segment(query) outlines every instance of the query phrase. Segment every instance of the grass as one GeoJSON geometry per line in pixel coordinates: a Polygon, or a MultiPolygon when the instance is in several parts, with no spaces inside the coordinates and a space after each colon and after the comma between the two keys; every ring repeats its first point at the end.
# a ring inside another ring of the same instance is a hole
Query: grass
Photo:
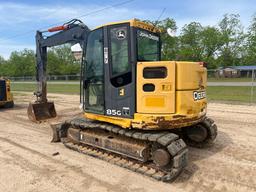
{"type": "MultiPolygon", "coordinates": [[[[251,100],[251,87],[233,86],[213,86],[207,88],[207,96],[208,100],[219,101],[229,101],[245,102],[249,103],[251,100]]],[[[254,93],[253,102],[256,103],[256,88],[254,88],[254,93]]]]}
{"type": "MultiPolygon", "coordinates": [[[[236,87],[232,86],[213,86],[207,88],[207,96],[208,100],[212,101],[216,101],[241,102],[249,103],[251,98],[251,87],[247,87],[237,86],[236,87]]],[[[48,92],[51,93],[75,94],[79,94],[80,92],[80,85],[78,84],[48,84],[48,92]]],[[[36,85],[32,84],[24,84],[20,83],[18,84],[12,83],[12,89],[13,91],[17,91],[34,92],[36,89],[36,85]]],[[[254,95],[253,102],[256,103],[256,86],[254,89],[254,95]]]]}
{"type": "MultiPolygon", "coordinates": [[[[250,78],[217,78],[211,77],[206,81],[211,82],[250,82],[253,80],[250,78]]],[[[256,80],[255,81],[256,83],[256,80]]]]}
{"type": "MultiPolygon", "coordinates": [[[[48,84],[47,87],[48,92],[51,93],[55,93],[72,94],[79,94],[80,92],[80,85],[78,84],[48,84]]],[[[33,92],[37,90],[36,85],[32,84],[28,84],[24,83],[25,84],[20,83],[16,84],[17,83],[12,83],[11,88],[14,91],[18,91],[33,92]]]]}

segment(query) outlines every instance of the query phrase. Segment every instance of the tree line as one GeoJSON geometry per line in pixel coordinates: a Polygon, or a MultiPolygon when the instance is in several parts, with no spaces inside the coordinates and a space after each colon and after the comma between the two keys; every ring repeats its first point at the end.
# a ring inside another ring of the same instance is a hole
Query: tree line
{"type": "MultiPolygon", "coordinates": [[[[34,76],[35,74],[35,66],[36,62],[35,53],[33,50],[25,49],[21,51],[16,51],[12,52],[8,60],[4,60],[4,58],[0,56],[0,76],[13,76],[20,76],[18,77],[25,76],[34,76]]],[[[76,74],[78,73],[80,69],[80,65],[76,62],[74,56],[73,56],[69,45],[65,45],[63,46],[56,47],[48,50],[47,71],[48,75],[76,74]]]]}
{"type": "MultiPolygon", "coordinates": [[[[183,26],[180,31],[179,35],[175,36],[168,35],[166,31],[169,27],[173,31],[177,31],[177,25],[174,19],[170,18],[167,18],[160,21],[145,21],[155,25],[163,31],[161,34],[162,44],[162,60],[204,61],[208,63],[208,68],[215,69],[221,67],[240,65],[256,65],[256,14],[252,18],[249,28],[245,30],[238,14],[225,14],[221,20],[214,26],[203,26],[198,22],[192,22],[183,26]]],[[[12,52],[8,60],[6,60],[0,56],[0,76],[33,76],[35,73],[35,52],[32,50],[25,49],[22,51],[16,51],[12,52]]],[[[49,75],[58,75],[75,74],[79,73],[80,67],[79,63],[74,61],[75,59],[71,52],[69,44],[55,48],[51,48],[48,52],[48,64],[47,69],[49,75]]]]}
{"type": "MultiPolygon", "coordinates": [[[[163,59],[172,60],[204,61],[208,63],[208,68],[213,69],[220,67],[243,65],[256,65],[256,14],[252,18],[249,28],[245,30],[241,22],[239,14],[225,14],[216,26],[203,26],[198,22],[192,22],[183,26],[180,33],[177,37],[169,37],[166,33],[162,35],[163,43],[163,50],[162,48],[163,59]]],[[[164,30],[170,28],[175,31],[177,28],[176,22],[172,19],[167,18],[156,25],[164,30]]]]}

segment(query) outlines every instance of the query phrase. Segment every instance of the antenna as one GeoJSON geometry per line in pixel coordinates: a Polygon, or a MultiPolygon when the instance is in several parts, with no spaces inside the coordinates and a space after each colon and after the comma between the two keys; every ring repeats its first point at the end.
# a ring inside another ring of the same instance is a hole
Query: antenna
{"type": "Polygon", "coordinates": [[[156,21],[154,25],[153,31],[154,30],[159,22],[160,19],[164,13],[166,9],[167,8],[164,8],[159,16],[156,21]]]}

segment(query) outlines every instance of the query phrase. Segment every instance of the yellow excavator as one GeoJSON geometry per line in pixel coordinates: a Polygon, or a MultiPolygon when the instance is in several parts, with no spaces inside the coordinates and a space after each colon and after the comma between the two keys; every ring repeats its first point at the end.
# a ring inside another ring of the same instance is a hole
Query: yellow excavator
{"type": "Polygon", "coordinates": [[[43,121],[57,116],[53,102],[47,100],[46,76],[47,60],[47,48],[65,43],[80,44],[82,49],[80,99],[84,111],[84,115],[53,126],[53,142],[62,142],[66,147],[91,156],[96,157],[117,165],[162,181],[172,181],[182,172],[188,161],[188,150],[187,145],[198,147],[203,147],[212,145],[217,135],[217,128],[213,120],[206,116],[207,105],[206,92],[207,71],[203,62],[161,61],[161,46],[160,31],[157,27],[136,19],[103,25],[91,31],[81,20],[74,19],[60,26],[43,31],[38,31],[36,36],[37,52],[37,71],[38,91],[34,94],[38,97],[35,102],[29,104],[28,117],[33,121],[43,121]],[[44,32],[56,32],[52,35],[42,36],[44,32]]]}
{"type": "Polygon", "coordinates": [[[0,78],[0,107],[8,108],[12,108],[14,105],[13,96],[11,92],[10,84],[10,80],[4,78],[0,78]]]}

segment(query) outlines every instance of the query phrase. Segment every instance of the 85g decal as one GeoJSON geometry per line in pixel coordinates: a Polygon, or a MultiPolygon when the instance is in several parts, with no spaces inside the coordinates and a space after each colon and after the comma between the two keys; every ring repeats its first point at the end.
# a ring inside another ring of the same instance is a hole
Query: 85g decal
{"type": "Polygon", "coordinates": [[[107,109],[106,111],[107,115],[119,116],[123,115],[122,114],[121,110],[111,109],[107,109]]]}

